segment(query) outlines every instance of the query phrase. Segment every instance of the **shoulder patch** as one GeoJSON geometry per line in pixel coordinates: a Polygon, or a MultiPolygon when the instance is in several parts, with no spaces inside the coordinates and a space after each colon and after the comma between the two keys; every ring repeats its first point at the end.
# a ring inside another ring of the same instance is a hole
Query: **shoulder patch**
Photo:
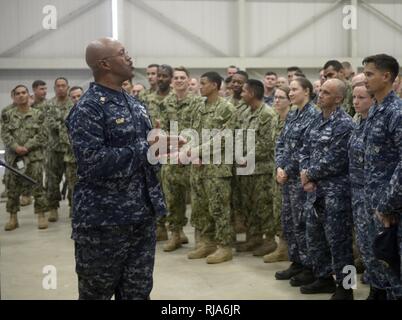
{"type": "Polygon", "coordinates": [[[7,113],[6,111],[5,114],[4,112],[1,116],[3,124],[4,123],[8,123],[10,120],[10,118],[8,114],[7,113]]]}

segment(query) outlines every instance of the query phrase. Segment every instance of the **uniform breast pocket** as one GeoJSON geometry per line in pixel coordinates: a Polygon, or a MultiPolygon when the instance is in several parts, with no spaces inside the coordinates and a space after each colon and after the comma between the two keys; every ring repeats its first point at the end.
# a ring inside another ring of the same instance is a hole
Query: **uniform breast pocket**
{"type": "Polygon", "coordinates": [[[327,152],[331,143],[332,137],[328,135],[322,134],[316,141],[316,148],[322,151],[327,152]]]}
{"type": "Polygon", "coordinates": [[[197,116],[196,114],[192,120],[192,127],[194,128],[198,128],[200,125],[201,121],[201,117],[198,113],[197,116]]]}
{"type": "Polygon", "coordinates": [[[111,141],[110,142],[112,146],[120,147],[124,147],[130,145],[130,144],[133,140],[135,135],[135,131],[134,128],[131,123],[124,123],[120,124],[112,124],[109,128],[109,136],[111,141]]]}
{"type": "Polygon", "coordinates": [[[38,132],[40,128],[39,124],[33,123],[28,123],[26,127],[28,131],[35,133],[37,133],[38,132]]]}

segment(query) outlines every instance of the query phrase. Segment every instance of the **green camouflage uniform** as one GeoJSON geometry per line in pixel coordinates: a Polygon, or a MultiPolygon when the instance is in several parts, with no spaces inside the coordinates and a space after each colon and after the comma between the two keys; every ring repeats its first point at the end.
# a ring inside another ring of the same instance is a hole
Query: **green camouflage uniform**
{"type": "MultiPolygon", "coordinates": [[[[60,142],[62,146],[64,154],[65,172],[66,179],[68,188],[68,196],[69,206],[72,207],[72,197],[75,185],[77,181],[77,165],[76,161],[71,144],[69,139],[67,127],[63,125],[60,130],[60,142]]],[[[66,112],[64,120],[66,120],[68,114],[66,112]]]]}
{"type": "MultiPolygon", "coordinates": [[[[281,220],[282,198],[282,190],[281,186],[277,183],[276,178],[276,170],[274,165],[273,170],[273,211],[275,223],[275,229],[277,234],[282,234],[281,220]]],[[[285,120],[281,120],[278,113],[276,116],[277,120],[273,131],[274,137],[274,141],[276,145],[276,143],[285,124],[285,120]]]]}
{"type": "MultiPolygon", "coordinates": [[[[274,166],[274,137],[273,133],[277,120],[275,112],[272,108],[263,103],[257,110],[253,111],[249,108],[244,115],[244,120],[242,124],[242,129],[247,130],[254,130],[255,134],[255,147],[250,151],[255,159],[255,170],[248,175],[237,175],[241,196],[242,212],[246,213],[246,222],[247,228],[251,236],[256,236],[265,234],[267,239],[274,239],[275,233],[273,211],[272,190],[273,186],[272,179],[272,174],[274,166]]],[[[246,135],[243,135],[243,154],[246,154],[247,150],[246,135]]]]}
{"type": "Polygon", "coordinates": [[[346,95],[342,105],[345,111],[352,117],[355,115],[355,110],[353,104],[353,90],[351,85],[349,82],[345,82],[346,86],[346,95]]]}
{"type": "Polygon", "coordinates": [[[48,137],[48,156],[46,164],[46,185],[49,209],[50,210],[59,208],[59,203],[61,199],[60,185],[64,172],[65,174],[64,151],[64,146],[61,144],[60,135],[61,128],[65,126],[64,121],[66,115],[72,107],[73,103],[69,98],[63,103],[58,102],[56,97],[49,101],[46,114],[46,126],[48,137]]]}
{"type": "Polygon", "coordinates": [[[35,213],[44,213],[47,209],[46,199],[43,188],[43,150],[45,145],[44,130],[44,115],[41,111],[30,108],[27,113],[22,113],[16,107],[2,114],[2,126],[1,135],[6,147],[9,151],[7,162],[13,167],[17,167],[17,163],[23,163],[23,167],[20,171],[32,178],[39,183],[34,186],[18,177],[13,174],[9,174],[7,181],[8,197],[6,208],[9,213],[14,214],[18,212],[20,208],[20,196],[25,192],[32,190],[35,201],[34,206],[35,213]],[[15,149],[19,146],[25,147],[30,151],[26,156],[20,156],[15,153],[15,149]]]}
{"type": "Polygon", "coordinates": [[[144,90],[139,93],[138,99],[143,102],[146,103],[147,103],[147,100],[148,96],[155,92],[157,90],[155,90],[151,88],[144,90]]]}
{"type": "Polygon", "coordinates": [[[48,102],[49,104],[48,100],[44,99],[44,100],[38,103],[33,103],[31,107],[35,109],[37,109],[43,112],[46,111],[46,110],[48,106],[48,102]]]}
{"type": "MultiPolygon", "coordinates": [[[[160,95],[155,91],[149,93],[145,96],[145,100],[143,101],[145,104],[149,113],[153,127],[155,127],[156,123],[157,120],[162,121],[162,117],[165,117],[165,113],[161,112],[161,107],[162,101],[167,98],[174,94],[171,90],[168,94],[169,95],[163,96],[160,95]]],[[[166,218],[167,217],[163,216],[158,219],[157,223],[159,227],[164,227],[166,223],[166,218]]],[[[161,182],[163,188],[162,177],[162,171],[158,174],[158,178],[161,182]]]]}
{"type": "Polygon", "coordinates": [[[151,93],[146,96],[144,103],[146,104],[147,108],[148,111],[151,118],[152,124],[155,128],[156,120],[161,120],[161,117],[164,116],[161,112],[161,104],[164,99],[172,95],[173,93],[171,90],[166,96],[162,96],[160,95],[156,92],[151,93]]]}
{"type": "MultiPolygon", "coordinates": [[[[241,197],[241,190],[239,186],[239,179],[236,173],[235,166],[233,166],[233,175],[231,185],[232,183],[232,199],[231,203],[232,211],[232,222],[235,226],[239,225],[244,226],[245,224],[245,218],[246,220],[245,214],[242,210],[241,197]]],[[[228,101],[232,103],[236,107],[235,116],[235,129],[241,129],[245,118],[245,113],[246,115],[249,108],[246,103],[242,100],[237,101],[232,96],[228,101]]]]}
{"type": "MultiPolygon", "coordinates": [[[[2,109],[1,114],[1,120],[0,118],[1,128],[3,125],[3,115],[4,115],[14,107],[16,106],[14,104],[10,104],[2,109]]],[[[10,172],[7,170],[5,170],[2,181],[5,186],[5,194],[7,194],[7,180],[9,176],[10,172]]],[[[6,163],[9,163],[9,157],[8,159],[9,153],[8,147],[4,146],[5,147],[5,151],[4,158],[6,163]]],[[[3,142],[4,144],[4,141],[3,142]]]]}
{"type": "MultiPolygon", "coordinates": [[[[186,209],[186,195],[190,190],[190,166],[171,164],[173,165],[163,165],[162,170],[162,186],[169,213],[167,220],[170,231],[178,231],[187,224],[187,219],[185,215],[186,209]]],[[[176,121],[178,124],[178,130],[177,134],[180,134],[182,130],[191,128],[191,112],[194,105],[200,104],[203,100],[201,97],[189,94],[182,100],[178,101],[176,94],[171,94],[161,104],[161,110],[163,115],[161,118],[161,128],[168,132],[170,129],[170,121],[176,121]]]]}
{"type": "MultiPolygon", "coordinates": [[[[225,164],[224,152],[225,148],[224,143],[222,143],[221,154],[221,164],[212,164],[212,151],[211,154],[210,164],[203,164],[199,166],[192,165],[190,174],[192,210],[191,223],[200,233],[201,237],[214,241],[218,244],[225,246],[231,244],[233,233],[231,222],[231,192],[232,164],[225,164]]],[[[235,107],[220,96],[217,101],[211,104],[203,103],[198,104],[194,109],[192,115],[192,129],[196,130],[199,135],[200,139],[198,146],[191,149],[193,154],[198,153],[201,159],[203,150],[203,146],[212,149],[212,141],[202,141],[202,129],[216,129],[221,130],[225,129],[234,130],[235,107]]]]}

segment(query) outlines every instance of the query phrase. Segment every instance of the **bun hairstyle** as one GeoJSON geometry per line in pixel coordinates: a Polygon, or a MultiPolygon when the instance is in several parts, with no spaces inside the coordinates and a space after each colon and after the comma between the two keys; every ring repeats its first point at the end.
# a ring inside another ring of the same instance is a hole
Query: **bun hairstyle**
{"type": "Polygon", "coordinates": [[[299,77],[292,80],[298,82],[301,87],[305,90],[309,89],[309,96],[310,102],[314,97],[313,85],[312,84],[307,78],[299,77]]]}

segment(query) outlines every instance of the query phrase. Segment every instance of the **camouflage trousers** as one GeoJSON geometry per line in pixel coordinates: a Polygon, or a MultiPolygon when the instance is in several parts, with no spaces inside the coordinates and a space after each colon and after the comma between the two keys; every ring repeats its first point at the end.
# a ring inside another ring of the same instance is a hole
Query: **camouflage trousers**
{"type": "Polygon", "coordinates": [[[274,224],[274,228],[277,235],[282,236],[281,216],[282,204],[282,186],[277,183],[275,177],[272,182],[273,186],[272,187],[273,209],[274,224]]]}
{"type": "Polygon", "coordinates": [[[313,264],[313,267],[316,277],[325,277],[335,272],[337,282],[341,284],[344,277],[343,268],[348,265],[354,265],[352,243],[352,223],[351,200],[347,191],[343,190],[334,191],[330,189],[318,198],[315,193],[309,193],[307,201],[307,238],[308,252],[313,264]]]}
{"type": "Polygon", "coordinates": [[[74,187],[77,181],[77,164],[73,162],[65,162],[65,169],[66,167],[65,175],[68,187],[68,198],[69,206],[72,207],[72,197],[74,189],[74,187]]]}
{"type": "Polygon", "coordinates": [[[59,203],[61,200],[60,184],[62,180],[63,175],[65,172],[64,152],[57,152],[50,150],[48,153],[48,157],[46,165],[46,177],[47,175],[46,183],[47,181],[46,187],[48,204],[49,210],[59,208],[59,203]]]}
{"type": "Polygon", "coordinates": [[[311,262],[308,253],[306,235],[306,215],[304,210],[304,206],[306,199],[306,194],[301,185],[300,179],[291,179],[282,186],[282,199],[281,220],[283,235],[288,244],[288,253],[290,261],[301,264],[307,267],[311,267],[311,262]]]}
{"type": "Polygon", "coordinates": [[[6,180],[8,192],[8,197],[6,205],[7,212],[12,213],[16,213],[20,211],[20,196],[24,194],[33,194],[34,198],[34,213],[41,213],[47,211],[47,203],[45,193],[43,187],[43,165],[41,161],[36,161],[32,162],[26,162],[26,169],[24,173],[26,175],[38,182],[38,184],[34,186],[30,183],[15,175],[10,172],[6,180]]]}
{"type": "Polygon", "coordinates": [[[232,222],[233,226],[239,225],[244,226],[246,226],[246,215],[243,211],[242,203],[241,202],[241,197],[242,193],[240,187],[239,176],[235,175],[233,175],[231,183],[232,191],[231,203],[231,207],[232,213],[231,211],[232,222]]]}
{"type": "Polygon", "coordinates": [[[169,214],[166,219],[170,230],[178,230],[187,224],[186,209],[186,196],[190,189],[190,184],[189,167],[174,165],[166,165],[162,167],[162,185],[167,207],[169,214]]]}
{"type": "Polygon", "coordinates": [[[144,300],[148,299],[153,286],[153,275],[156,239],[156,232],[155,219],[150,217],[145,221],[134,225],[116,226],[106,226],[92,227],[78,231],[75,237],[75,249],[76,271],[78,278],[79,300],[110,300],[114,294],[116,300],[144,300]]]}
{"type": "MultiPolygon", "coordinates": [[[[13,174],[8,170],[5,170],[2,181],[3,185],[4,183],[5,189],[4,191],[6,195],[7,193],[7,188],[9,176],[13,174]]],[[[10,159],[12,161],[9,150],[6,148],[5,150],[4,159],[7,164],[11,164],[12,166],[12,163],[10,163],[10,159]]],[[[22,195],[30,197],[32,195],[32,191],[30,187],[29,189],[23,191],[22,195]]]]}
{"type": "Polygon", "coordinates": [[[233,234],[233,228],[231,222],[231,177],[224,178],[206,177],[202,177],[196,174],[192,174],[190,179],[191,185],[191,206],[192,208],[191,223],[200,233],[201,237],[207,238],[221,245],[231,245],[233,234]]]}
{"type": "Polygon", "coordinates": [[[247,228],[251,236],[265,234],[267,239],[273,239],[276,233],[273,213],[272,190],[272,180],[270,175],[258,175],[238,176],[240,190],[242,191],[240,200],[242,205],[242,210],[245,214],[247,228]]]}
{"type": "MultiPolygon", "coordinates": [[[[166,217],[165,215],[163,216],[159,216],[157,219],[157,226],[164,229],[166,225],[166,217]]],[[[164,191],[163,188],[163,171],[162,169],[158,172],[157,177],[160,183],[162,190],[163,191],[164,191]]]]}
{"type": "MultiPolygon", "coordinates": [[[[365,205],[365,196],[363,187],[352,187],[352,202],[354,226],[356,233],[356,240],[367,272],[369,277],[370,284],[376,288],[385,289],[387,292],[389,299],[402,298],[402,270],[400,275],[397,275],[374,257],[373,249],[372,248],[374,240],[377,234],[384,230],[383,224],[372,214],[370,214],[368,209],[365,205]]],[[[399,231],[399,239],[402,239],[402,230],[400,222],[399,231]]],[[[400,245],[401,261],[402,263],[402,242],[400,245]]]]}

